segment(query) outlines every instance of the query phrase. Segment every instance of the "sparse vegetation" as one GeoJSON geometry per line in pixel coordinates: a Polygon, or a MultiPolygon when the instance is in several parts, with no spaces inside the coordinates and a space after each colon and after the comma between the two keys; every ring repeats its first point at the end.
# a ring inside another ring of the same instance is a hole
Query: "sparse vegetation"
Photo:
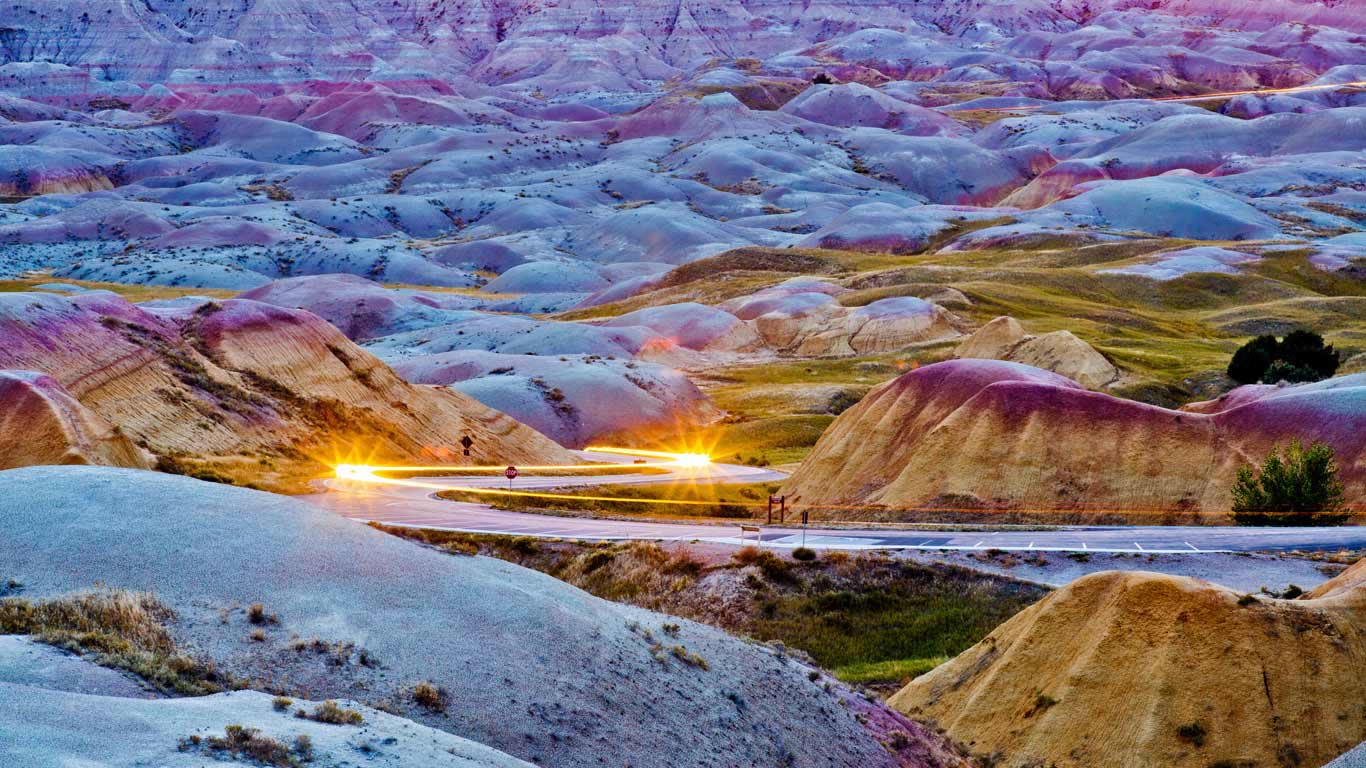
{"type": "Polygon", "coordinates": [[[224,735],[203,737],[194,735],[182,739],[177,746],[180,752],[204,751],[216,760],[229,759],[249,761],[260,765],[284,768],[298,768],[302,762],[307,762],[313,758],[312,742],[306,734],[295,737],[292,747],[276,739],[262,735],[259,729],[233,724],[225,727],[224,735]]]}
{"type": "Polygon", "coordinates": [[[1201,723],[1196,722],[1178,726],[1177,733],[1178,738],[1185,742],[1189,743],[1198,748],[1204,746],[1207,731],[1201,723]]]}
{"type": "Polygon", "coordinates": [[[449,695],[444,689],[432,683],[424,681],[414,686],[412,690],[412,697],[415,703],[429,711],[438,713],[446,711],[449,703],[449,695]]]}
{"type": "Polygon", "coordinates": [[[87,656],[94,663],[131,672],[163,692],[199,695],[218,692],[235,683],[218,672],[212,662],[190,656],[179,649],[165,626],[174,618],[174,613],[151,594],[101,588],[38,602],[12,597],[0,599],[0,634],[31,634],[36,640],[87,656]]]}
{"type": "Polygon", "coordinates": [[[328,700],[315,706],[311,714],[301,709],[296,711],[296,717],[307,719],[322,723],[338,725],[363,725],[364,719],[360,712],[342,707],[334,701],[328,700]]]}
{"type": "Polygon", "coordinates": [[[1028,718],[1045,712],[1058,704],[1058,700],[1044,693],[1040,693],[1036,696],[1031,709],[1024,715],[1028,718]]]}
{"type": "Polygon", "coordinates": [[[1344,490],[1339,479],[1335,456],[1331,447],[1322,443],[1315,443],[1306,448],[1298,441],[1293,441],[1283,449],[1271,451],[1258,471],[1249,466],[1239,468],[1233,490],[1233,520],[1242,525],[1269,525],[1278,526],[1343,524],[1351,515],[1344,508],[1344,490]]]}
{"type": "Polygon", "coordinates": [[[706,671],[710,669],[708,662],[704,658],[697,654],[689,651],[683,645],[676,645],[669,648],[669,653],[675,658],[681,661],[685,664],[706,671]]]}
{"type": "Polygon", "coordinates": [[[279,620],[276,614],[267,614],[263,603],[252,603],[247,610],[247,618],[250,623],[256,625],[271,625],[278,624],[279,620]]]}
{"type": "MultiPolygon", "coordinates": [[[[599,544],[543,540],[531,554],[519,548],[512,537],[375,526],[379,529],[454,553],[480,552],[545,572],[604,598],[670,613],[765,641],[778,641],[813,660],[848,681],[891,690],[974,644],[1012,614],[1040,598],[1046,591],[1036,586],[953,567],[932,567],[878,555],[834,553],[812,561],[796,561],[756,547],[739,550],[728,557],[710,557],[684,546],[668,548],[653,543],[599,544]],[[700,584],[705,578],[713,590],[723,584],[741,596],[722,605],[700,584]]],[[[683,628],[673,622],[654,629],[638,625],[635,629],[666,661],[673,657],[663,638],[678,638],[683,628]]]]}

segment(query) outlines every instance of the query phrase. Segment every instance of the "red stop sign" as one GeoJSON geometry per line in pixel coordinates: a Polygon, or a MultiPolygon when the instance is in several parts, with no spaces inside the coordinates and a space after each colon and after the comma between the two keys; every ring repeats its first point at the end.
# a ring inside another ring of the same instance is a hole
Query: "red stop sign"
{"type": "Polygon", "coordinates": [[[509,466],[505,471],[505,476],[510,480],[515,479],[518,475],[518,469],[514,466],[509,466]]]}

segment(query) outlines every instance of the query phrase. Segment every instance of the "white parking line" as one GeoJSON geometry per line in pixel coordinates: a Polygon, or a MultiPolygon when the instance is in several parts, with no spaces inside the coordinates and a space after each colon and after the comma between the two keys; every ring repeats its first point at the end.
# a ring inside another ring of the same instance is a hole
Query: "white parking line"
{"type": "Polygon", "coordinates": [[[980,548],[984,543],[984,541],[979,541],[972,547],[975,548],[980,548]]]}
{"type": "Polygon", "coordinates": [[[1142,546],[1137,542],[1134,542],[1135,546],[1136,547],[1138,551],[1144,551],[1142,546]]]}
{"type": "Polygon", "coordinates": [[[1087,550],[1088,548],[1087,543],[1083,541],[1081,545],[1083,550],[1087,550]]]}
{"type": "Polygon", "coordinates": [[[1182,542],[1187,546],[1191,548],[1194,552],[1200,552],[1201,550],[1193,545],[1189,541],[1182,542]]]}

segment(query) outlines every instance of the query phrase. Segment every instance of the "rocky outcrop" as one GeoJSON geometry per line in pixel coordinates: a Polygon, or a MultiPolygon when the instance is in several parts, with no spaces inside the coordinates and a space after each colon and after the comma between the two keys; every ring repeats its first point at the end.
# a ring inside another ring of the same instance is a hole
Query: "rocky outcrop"
{"type": "Polygon", "coordinates": [[[786,492],[810,504],[858,503],[885,509],[866,513],[895,518],[898,510],[943,506],[946,498],[958,505],[1038,510],[1179,511],[1223,515],[1230,507],[1229,491],[1238,467],[1264,458],[1274,446],[1294,439],[1327,442],[1336,452],[1349,501],[1366,500],[1366,375],[1352,375],[1315,384],[1277,388],[1239,406],[1216,412],[1174,411],[1089,391],[1059,375],[1015,363],[959,359],[919,368],[876,389],[832,423],[786,486],[786,492]]]}
{"type": "Polygon", "coordinates": [[[150,460],[132,441],[74,398],[53,377],[30,371],[0,370],[0,469],[40,464],[96,464],[136,468],[150,468],[150,460]]]}
{"type": "Polygon", "coordinates": [[[721,307],[743,320],[750,321],[765,346],[777,352],[802,356],[834,356],[891,352],[919,344],[942,341],[958,337],[958,318],[938,305],[915,297],[898,297],[878,300],[862,306],[845,308],[834,297],[846,290],[833,284],[807,278],[796,278],[751,295],[723,303],[721,307]]]}
{"type": "Polygon", "coordinates": [[[1322,765],[1366,738],[1366,719],[1359,704],[1366,696],[1366,678],[1361,667],[1366,651],[1366,563],[1360,563],[1299,600],[1247,596],[1197,579],[1141,572],[1105,572],[1083,577],[1015,616],[974,647],[914,681],[891,698],[891,705],[913,717],[933,720],[977,754],[1003,756],[992,763],[1010,768],[1044,764],[1068,768],[1122,768],[1139,764],[1199,768],[1212,765],[1322,765]]]}
{"type": "Polygon", "coordinates": [[[1018,321],[1007,315],[992,320],[962,342],[954,352],[957,358],[993,359],[1011,361],[1054,372],[1073,380],[1090,389],[1100,389],[1119,381],[1121,374],[1120,370],[1091,346],[1065,329],[1037,336],[1027,334],[1018,321]]]}

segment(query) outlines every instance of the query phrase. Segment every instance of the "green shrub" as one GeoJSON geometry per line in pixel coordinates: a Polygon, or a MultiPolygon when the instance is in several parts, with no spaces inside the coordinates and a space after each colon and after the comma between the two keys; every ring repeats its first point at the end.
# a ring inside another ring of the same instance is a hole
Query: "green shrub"
{"type": "Polygon", "coordinates": [[[1240,383],[1245,384],[1258,382],[1276,357],[1279,341],[1272,335],[1263,335],[1255,338],[1236,350],[1230,361],[1227,371],[1229,377],[1240,383]]]}
{"type": "Polygon", "coordinates": [[[805,547],[798,547],[792,551],[792,556],[795,560],[802,561],[812,561],[816,559],[817,553],[812,549],[805,547]]]}
{"type": "Polygon", "coordinates": [[[1259,336],[1240,347],[1232,357],[1227,370],[1228,375],[1239,383],[1246,384],[1259,382],[1272,384],[1284,381],[1295,383],[1316,381],[1331,377],[1339,367],[1339,355],[1331,345],[1326,345],[1319,334],[1305,330],[1295,330],[1279,341],[1272,335],[1259,336]]]}
{"type": "Polygon", "coordinates": [[[1315,443],[1306,448],[1298,441],[1294,441],[1282,450],[1273,449],[1257,472],[1251,465],[1239,468],[1232,492],[1234,519],[1240,525],[1268,525],[1277,526],[1342,524],[1350,515],[1344,508],[1344,492],[1338,474],[1334,452],[1327,444],[1315,443]]]}

